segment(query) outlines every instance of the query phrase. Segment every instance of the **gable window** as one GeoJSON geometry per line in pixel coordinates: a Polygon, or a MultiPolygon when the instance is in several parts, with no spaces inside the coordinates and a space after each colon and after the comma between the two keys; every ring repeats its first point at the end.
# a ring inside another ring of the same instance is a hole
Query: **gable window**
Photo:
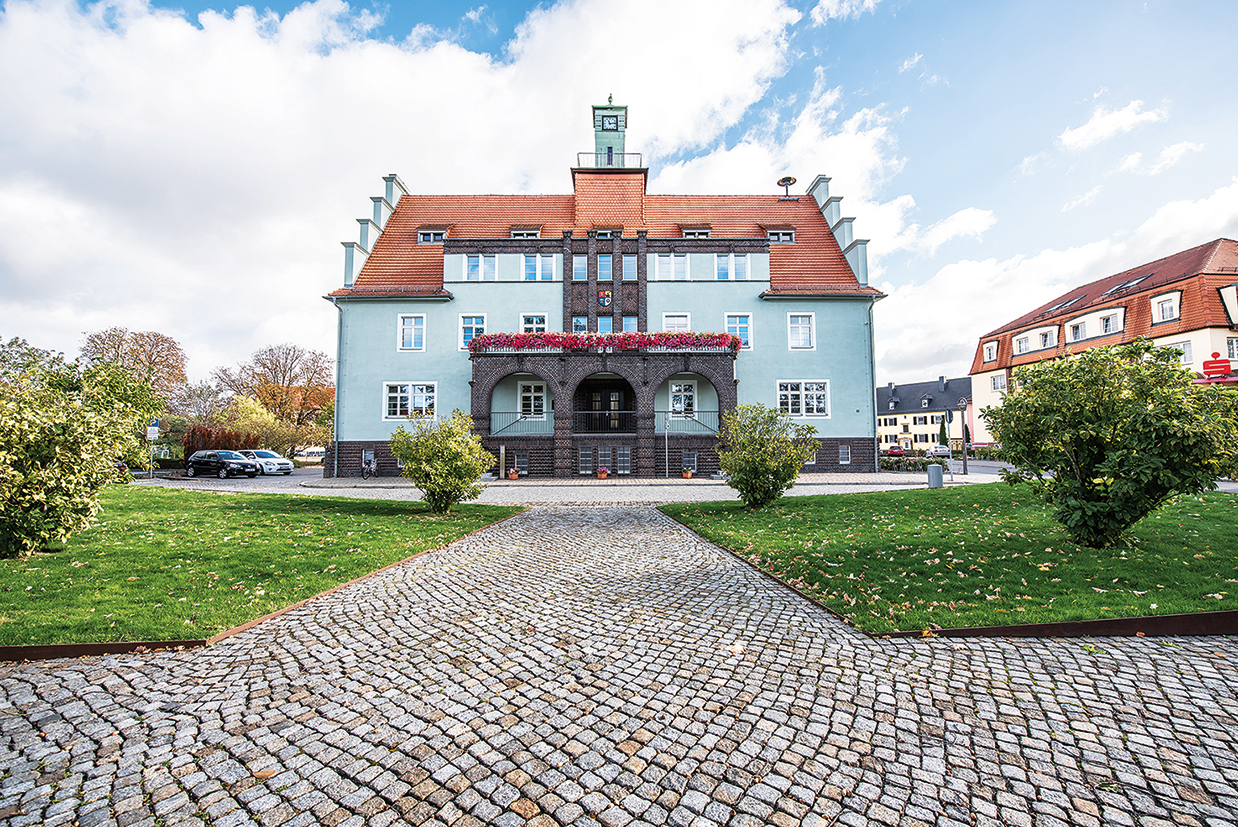
{"type": "Polygon", "coordinates": [[[663,332],[690,332],[690,314],[684,313],[663,313],[663,332]]]}
{"type": "Polygon", "coordinates": [[[600,334],[608,334],[613,333],[613,317],[609,316],[598,316],[598,328],[597,332],[600,334]]]}
{"type": "Polygon", "coordinates": [[[425,316],[421,314],[409,315],[400,315],[398,319],[399,329],[398,350],[419,351],[425,349],[425,316]]]}
{"type": "Polygon", "coordinates": [[[440,244],[444,242],[445,231],[441,230],[420,230],[418,233],[418,240],[420,244],[440,244]]]}
{"type": "Polygon", "coordinates": [[[1181,353],[1180,360],[1181,364],[1191,364],[1193,360],[1192,357],[1192,343],[1188,341],[1167,344],[1167,346],[1178,349],[1181,353]]]}
{"type": "Polygon", "coordinates": [[[1040,349],[1044,349],[1056,346],[1056,336],[1054,330],[1040,332],[1038,340],[1040,349]]]}
{"type": "Polygon", "coordinates": [[[572,323],[572,333],[584,333],[588,332],[588,316],[573,316],[572,323]]]}
{"type": "Polygon", "coordinates": [[[779,406],[781,411],[791,416],[816,417],[829,417],[829,381],[806,380],[808,381],[781,381],[777,383],[779,406]]]}
{"type": "Polygon", "coordinates": [[[1005,391],[1007,386],[1006,378],[1005,374],[999,374],[991,377],[991,389],[996,392],[1005,391]]]}
{"type": "Polygon", "coordinates": [[[1015,340],[1015,350],[1016,354],[1023,354],[1030,351],[1030,338],[1025,336],[1015,340]]]}
{"type": "Polygon", "coordinates": [[[435,414],[436,383],[393,382],[385,384],[385,419],[432,418],[435,414]]]}
{"type": "Polygon", "coordinates": [[[751,347],[751,315],[746,313],[739,314],[727,314],[725,318],[725,332],[731,335],[738,337],[741,341],[741,348],[747,349],[751,347]]]}
{"type": "Polygon", "coordinates": [[[522,318],[521,333],[545,333],[547,329],[547,318],[546,314],[523,314],[522,318]]]}
{"type": "Polygon", "coordinates": [[[488,256],[468,255],[466,259],[466,272],[465,276],[467,281],[495,281],[497,277],[496,256],[488,256]]]}
{"type": "Polygon", "coordinates": [[[608,281],[612,280],[612,256],[609,254],[598,254],[598,281],[608,281]]]}
{"type": "Polygon", "coordinates": [[[688,256],[684,254],[657,254],[657,274],[659,280],[689,280],[688,256]]]}
{"type": "Polygon", "coordinates": [[[794,230],[768,230],[767,235],[769,243],[774,244],[794,244],[794,230]]]}
{"type": "Polygon", "coordinates": [[[637,255],[622,255],[622,281],[637,280],[637,255]]]}
{"type": "Polygon", "coordinates": [[[638,332],[638,316],[623,316],[622,318],[623,332],[628,333],[638,332]]]}
{"type": "Polygon", "coordinates": [[[521,413],[524,418],[540,420],[545,419],[545,386],[541,383],[520,383],[521,413]]]}
{"type": "Polygon", "coordinates": [[[672,382],[670,386],[670,416],[674,419],[695,418],[695,390],[696,386],[694,380],[684,382],[672,382]]]}
{"type": "Polygon", "coordinates": [[[814,327],[814,314],[788,314],[788,344],[790,349],[815,350],[814,327]]]}
{"type": "Polygon", "coordinates": [[[1074,341],[1081,341],[1087,337],[1086,330],[1086,322],[1082,322],[1070,325],[1069,331],[1071,340],[1074,341]]]}
{"type": "Polygon", "coordinates": [[[983,361],[988,362],[995,361],[997,357],[997,343],[992,342],[984,344],[984,352],[983,361]]]}
{"type": "Polygon", "coordinates": [[[460,349],[466,349],[470,341],[477,336],[484,334],[485,330],[485,315],[473,316],[460,315],[461,332],[460,349]]]}
{"type": "Polygon", "coordinates": [[[554,280],[554,255],[524,255],[524,280],[528,281],[547,280],[554,280]]]}
{"type": "Polygon", "coordinates": [[[588,260],[586,255],[573,255],[573,273],[572,277],[573,281],[587,281],[587,262],[588,260]]]}

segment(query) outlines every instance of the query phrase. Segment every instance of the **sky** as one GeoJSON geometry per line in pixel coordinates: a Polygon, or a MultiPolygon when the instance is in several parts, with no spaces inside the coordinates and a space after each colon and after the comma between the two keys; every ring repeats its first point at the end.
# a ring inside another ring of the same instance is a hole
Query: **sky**
{"type": "Polygon", "coordinates": [[[780,193],[776,180],[792,174],[802,188],[823,173],[868,247],[871,283],[888,295],[875,307],[877,384],[967,375],[980,336],[1073,287],[1219,237],[1238,238],[1238,101],[1230,61],[1238,4],[1231,1],[742,0],[348,3],[338,0],[247,6],[202,2],[0,0],[0,335],[75,356],[86,333],[117,325],[169,334],[186,350],[190,379],[199,380],[269,344],[291,342],[334,355],[336,312],[321,296],[342,285],[344,249],[389,172],[422,193],[570,193],[574,153],[592,148],[591,106],[608,100],[629,106],[628,149],[646,155],[650,193],[780,193]]]}

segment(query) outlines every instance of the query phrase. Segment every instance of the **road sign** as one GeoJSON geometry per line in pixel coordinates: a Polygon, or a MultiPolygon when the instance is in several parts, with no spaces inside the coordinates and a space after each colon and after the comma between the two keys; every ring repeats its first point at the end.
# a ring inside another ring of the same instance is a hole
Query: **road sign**
{"type": "Polygon", "coordinates": [[[159,419],[151,419],[146,430],[146,437],[148,441],[156,441],[159,437],[159,419]]]}

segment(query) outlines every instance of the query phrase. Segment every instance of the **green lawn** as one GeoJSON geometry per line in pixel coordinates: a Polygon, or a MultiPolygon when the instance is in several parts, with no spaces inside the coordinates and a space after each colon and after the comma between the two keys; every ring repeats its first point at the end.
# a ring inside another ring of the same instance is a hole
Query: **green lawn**
{"type": "Polygon", "coordinates": [[[64,548],[34,555],[26,560],[0,560],[0,645],[205,638],[427,549],[438,547],[517,512],[520,508],[489,506],[456,506],[448,516],[435,516],[421,503],[280,495],[203,493],[131,486],[111,486],[103,492],[104,509],[94,526],[74,536],[64,548]]]}
{"type": "Polygon", "coordinates": [[[1181,498],[1135,526],[1129,544],[1103,551],[1075,546],[1027,486],[992,484],[933,490],[784,498],[770,509],[751,511],[739,503],[676,504],[661,509],[713,542],[732,551],[839,612],[859,628],[869,632],[1032,623],[1238,609],[1238,497],[1220,493],[1181,498]]]}

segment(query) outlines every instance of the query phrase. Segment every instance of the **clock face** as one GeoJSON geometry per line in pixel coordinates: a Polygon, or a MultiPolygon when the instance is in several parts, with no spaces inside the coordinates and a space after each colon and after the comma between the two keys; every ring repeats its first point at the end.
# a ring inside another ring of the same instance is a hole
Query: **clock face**
{"type": "Polygon", "coordinates": [[[602,129],[607,130],[618,130],[618,121],[617,116],[602,116],[602,129]]]}

